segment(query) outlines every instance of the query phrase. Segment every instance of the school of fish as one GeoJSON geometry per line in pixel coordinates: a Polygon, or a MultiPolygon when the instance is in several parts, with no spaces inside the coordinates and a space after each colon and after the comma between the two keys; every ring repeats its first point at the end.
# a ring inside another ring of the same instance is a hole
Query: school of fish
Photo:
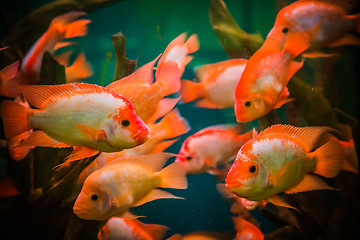
{"type": "MultiPolygon", "coordinates": [[[[85,12],[74,11],[55,17],[46,31],[20,61],[16,61],[0,71],[0,95],[7,98],[1,102],[0,114],[3,122],[6,145],[13,160],[21,161],[36,147],[72,148],[73,152],[65,158],[65,163],[100,154],[80,175],[77,182],[78,192],[73,207],[73,213],[81,219],[107,221],[98,234],[98,239],[164,239],[168,227],[160,225],[141,223],[130,209],[158,199],[183,199],[158,188],[186,189],[188,185],[186,174],[210,173],[226,183],[217,185],[218,190],[225,199],[233,199],[232,213],[238,216],[233,218],[236,235],[233,239],[264,239],[257,222],[248,212],[259,206],[264,207],[268,202],[282,207],[295,208],[278,195],[333,188],[322,179],[336,177],[342,169],[358,174],[358,160],[351,134],[346,140],[339,138],[343,133],[326,126],[293,126],[285,124],[273,125],[259,132],[245,124],[262,117],[267,113],[297,99],[292,98],[287,85],[308,58],[332,56],[331,47],[351,44],[360,46],[360,41],[353,33],[360,33],[360,15],[349,15],[339,6],[322,1],[297,1],[280,10],[262,46],[248,59],[233,59],[201,65],[195,69],[196,81],[182,79],[186,66],[193,58],[192,54],[201,48],[196,33],[189,37],[184,32],[170,42],[163,52],[152,61],[136,69],[133,73],[106,86],[82,82],[93,74],[91,65],[81,52],[70,65],[71,50],[57,55],[57,50],[75,43],[62,40],[69,38],[86,36],[89,22],[85,12]],[[212,126],[193,130],[176,106],[184,103],[193,104],[199,108],[222,109],[233,109],[237,123],[212,126]],[[43,55],[48,51],[65,69],[66,84],[56,85],[38,85],[43,55]],[[187,134],[178,153],[169,153],[165,150],[187,134]],[[325,46],[329,51],[323,52],[325,46]]],[[[184,235],[176,234],[168,239],[221,239],[217,233],[199,231],[184,235]]],[[[12,185],[9,191],[18,194],[12,185]]]]}

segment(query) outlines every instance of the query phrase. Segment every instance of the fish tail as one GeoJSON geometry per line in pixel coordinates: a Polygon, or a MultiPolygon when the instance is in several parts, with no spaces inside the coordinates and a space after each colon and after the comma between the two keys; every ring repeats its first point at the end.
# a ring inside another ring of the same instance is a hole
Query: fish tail
{"type": "Polygon", "coordinates": [[[321,175],[325,177],[331,178],[336,176],[342,168],[345,158],[345,154],[340,143],[337,141],[331,140],[319,148],[314,152],[317,160],[316,167],[314,173],[321,175]]]}
{"type": "Polygon", "coordinates": [[[188,54],[191,53],[195,52],[199,49],[200,45],[197,34],[192,34],[194,35],[191,35],[185,43],[185,47],[186,46],[188,50],[188,54]]]}
{"type": "Polygon", "coordinates": [[[2,70],[1,71],[1,76],[0,81],[1,79],[0,88],[0,95],[3,96],[11,97],[15,97],[19,95],[19,88],[20,80],[17,76],[17,73],[19,69],[19,61],[17,61],[9,65],[2,70]]]}
{"type": "Polygon", "coordinates": [[[0,114],[3,120],[5,133],[6,138],[11,138],[16,136],[24,132],[31,130],[31,128],[29,122],[29,112],[31,111],[22,105],[16,102],[5,100],[4,100],[1,105],[0,114]]]}
{"type": "Polygon", "coordinates": [[[186,177],[186,171],[184,167],[179,162],[175,162],[166,167],[160,171],[160,175],[162,176],[162,180],[160,186],[160,187],[165,188],[186,189],[188,185],[186,177]]]}
{"type": "Polygon", "coordinates": [[[70,67],[66,68],[65,73],[66,71],[66,81],[69,82],[76,82],[80,79],[86,78],[92,76],[93,74],[93,72],[90,63],[86,61],[86,58],[84,53],[80,53],[76,58],[73,63],[70,67]]]}
{"type": "Polygon", "coordinates": [[[190,129],[190,127],[187,121],[182,117],[177,109],[174,109],[161,120],[160,125],[161,123],[161,128],[165,130],[166,134],[165,138],[172,138],[187,133],[190,129]]]}
{"type": "Polygon", "coordinates": [[[79,11],[72,11],[61,15],[54,18],[50,24],[49,29],[50,31],[51,29],[54,33],[56,32],[66,38],[77,37],[86,35],[88,30],[86,25],[91,21],[86,19],[76,20],[76,19],[86,14],[85,12],[79,11]]]}
{"type": "Polygon", "coordinates": [[[172,94],[180,90],[181,86],[181,84],[178,66],[176,62],[171,60],[167,60],[169,61],[165,62],[160,71],[157,78],[157,83],[160,84],[162,91],[162,95],[165,96],[172,94]]]}
{"type": "Polygon", "coordinates": [[[88,30],[87,23],[88,25],[91,21],[87,19],[81,19],[68,24],[66,26],[65,38],[70,38],[84,36],[87,34],[88,30]]]}
{"type": "Polygon", "coordinates": [[[200,81],[200,83],[196,83],[188,80],[184,80],[183,79],[182,84],[180,91],[181,100],[185,103],[190,102],[202,96],[202,93],[203,85],[200,81]]]}

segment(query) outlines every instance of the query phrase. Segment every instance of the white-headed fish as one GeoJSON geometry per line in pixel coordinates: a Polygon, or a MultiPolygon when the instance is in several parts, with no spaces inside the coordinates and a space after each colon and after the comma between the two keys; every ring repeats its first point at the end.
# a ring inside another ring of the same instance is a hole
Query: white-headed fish
{"type": "Polygon", "coordinates": [[[129,208],[137,206],[153,200],[165,198],[178,198],[167,192],[155,188],[166,188],[187,189],[186,172],[179,163],[174,163],[162,169],[161,169],[169,157],[173,156],[173,154],[167,153],[154,153],[145,155],[125,157],[113,161],[102,168],[94,172],[88,176],[76,201],[73,208],[75,214],[81,218],[91,220],[106,220],[113,216],[125,217],[129,208]]]}

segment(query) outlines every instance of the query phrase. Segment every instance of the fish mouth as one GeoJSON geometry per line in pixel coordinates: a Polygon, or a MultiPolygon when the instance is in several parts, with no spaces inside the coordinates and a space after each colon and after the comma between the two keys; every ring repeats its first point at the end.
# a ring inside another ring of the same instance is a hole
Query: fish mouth
{"type": "Polygon", "coordinates": [[[234,181],[234,183],[230,182],[231,183],[227,182],[226,181],[225,186],[226,188],[230,189],[237,188],[241,186],[239,183],[235,183],[234,181]]]}
{"type": "Polygon", "coordinates": [[[145,142],[146,142],[146,141],[150,136],[150,131],[147,127],[147,129],[141,130],[136,133],[133,137],[133,138],[137,145],[139,145],[145,142]]]}

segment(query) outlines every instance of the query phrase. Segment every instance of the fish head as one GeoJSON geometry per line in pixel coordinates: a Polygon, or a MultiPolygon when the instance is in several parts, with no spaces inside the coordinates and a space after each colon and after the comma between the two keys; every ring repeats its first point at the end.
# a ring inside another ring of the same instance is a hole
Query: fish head
{"type": "Polygon", "coordinates": [[[234,109],[235,109],[235,113],[237,122],[248,122],[256,119],[262,116],[263,116],[266,111],[265,103],[263,99],[257,94],[258,95],[241,97],[236,97],[234,109]]]}
{"type": "Polygon", "coordinates": [[[205,162],[203,157],[195,152],[191,151],[193,152],[186,151],[182,149],[179,153],[175,160],[176,162],[180,162],[185,168],[187,173],[190,174],[196,174],[204,172],[205,162]]]}
{"type": "Polygon", "coordinates": [[[229,171],[225,180],[225,185],[231,192],[235,194],[239,197],[245,198],[253,201],[255,197],[263,192],[266,188],[268,184],[268,170],[264,164],[258,161],[254,155],[250,154],[243,150],[244,146],[249,144],[245,144],[240,150],[234,162],[229,171]]]}
{"type": "Polygon", "coordinates": [[[114,114],[110,114],[108,119],[104,124],[102,129],[106,132],[106,139],[109,144],[116,149],[123,150],[121,149],[130,148],[143,144],[150,136],[150,131],[148,127],[136,114],[131,104],[128,100],[124,98],[125,105],[118,108],[114,114]]]}
{"type": "Polygon", "coordinates": [[[85,181],[81,191],[77,198],[73,207],[74,214],[76,214],[80,218],[88,220],[94,220],[101,219],[102,216],[107,213],[111,210],[111,200],[110,196],[106,191],[102,190],[101,185],[96,182],[96,178],[93,178],[91,174],[85,181]]]}

